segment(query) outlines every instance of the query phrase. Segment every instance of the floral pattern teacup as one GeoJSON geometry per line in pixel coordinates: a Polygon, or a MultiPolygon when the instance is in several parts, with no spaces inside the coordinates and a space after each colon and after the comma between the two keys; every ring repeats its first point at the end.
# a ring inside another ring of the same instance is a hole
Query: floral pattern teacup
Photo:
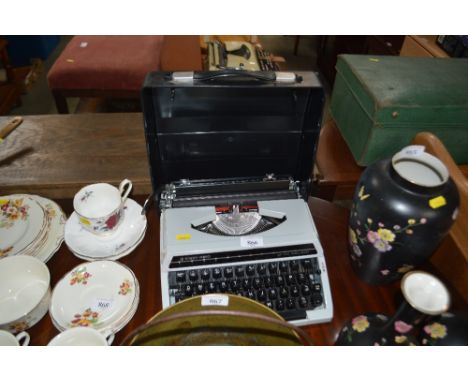
{"type": "Polygon", "coordinates": [[[110,184],[100,183],[89,185],[83,188],[75,195],[73,203],[76,214],[82,227],[93,234],[100,235],[109,234],[115,230],[123,219],[124,208],[124,204],[132,188],[132,182],[126,178],[120,184],[118,189],[110,184]]]}

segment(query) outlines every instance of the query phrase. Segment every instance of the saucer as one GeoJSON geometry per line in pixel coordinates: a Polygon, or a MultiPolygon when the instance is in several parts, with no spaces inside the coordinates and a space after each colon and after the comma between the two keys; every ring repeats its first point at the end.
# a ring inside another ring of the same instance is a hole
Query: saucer
{"type": "Polygon", "coordinates": [[[37,195],[21,194],[9,195],[10,198],[28,198],[38,203],[41,207],[45,215],[45,227],[42,232],[37,238],[32,245],[28,246],[21,254],[30,255],[40,260],[45,263],[59,250],[64,238],[64,228],[66,220],[66,215],[58,204],[51,200],[37,195]]]}
{"type": "Polygon", "coordinates": [[[6,256],[11,256],[23,253],[36,244],[36,243],[46,232],[46,227],[47,221],[45,212],[41,205],[35,200],[26,195],[12,195],[0,197],[0,258],[6,256]]]}
{"type": "Polygon", "coordinates": [[[94,328],[102,333],[115,333],[128,323],[136,311],[139,300],[139,284],[133,272],[126,266],[117,262],[108,260],[83,263],[77,266],[58,282],[53,291],[49,311],[54,326],[61,331],[71,328],[81,326],[94,328]]]}
{"type": "MultiPolygon", "coordinates": [[[[146,227],[140,237],[134,245],[126,250],[122,252],[120,252],[112,256],[107,257],[99,258],[99,260],[117,260],[128,255],[134,251],[144,239],[146,231],[146,227]]],[[[89,257],[78,252],[76,252],[69,248],[72,253],[77,257],[84,260],[89,261],[94,261],[98,259],[90,257],[89,257]]]]}
{"type": "Polygon", "coordinates": [[[134,248],[146,230],[147,220],[145,215],[141,215],[142,208],[138,203],[131,199],[127,199],[124,206],[124,213],[123,220],[117,229],[109,235],[103,236],[99,236],[85,230],[80,224],[76,212],[72,213],[65,226],[65,241],[70,250],[74,253],[81,255],[79,257],[89,260],[104,259],[114,259],[122,257],[130,253],[134,248]]]}

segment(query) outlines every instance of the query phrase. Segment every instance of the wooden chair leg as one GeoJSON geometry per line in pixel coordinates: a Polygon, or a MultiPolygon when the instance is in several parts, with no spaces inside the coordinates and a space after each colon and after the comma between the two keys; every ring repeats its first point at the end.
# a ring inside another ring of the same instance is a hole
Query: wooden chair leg
{"type": "Polygon", "coordinates": [[[66,96],[65,98],[61,93],[57,92],[53,92],[53,94],[57,110],[59,114],[68,114],[69,112],[66,96]]]}

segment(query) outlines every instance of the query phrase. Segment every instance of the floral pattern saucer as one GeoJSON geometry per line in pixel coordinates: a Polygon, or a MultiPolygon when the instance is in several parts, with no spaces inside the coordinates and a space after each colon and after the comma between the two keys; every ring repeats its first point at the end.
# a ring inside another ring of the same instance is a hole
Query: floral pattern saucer
{"type": "Polygon", "coordinates": [[[53,291],[49,312],[55,327],[61,331],[71,328],[81,326],[94,328],[105,334],[115,333],[128,323],[136,311],[139,300],[139,284],[133,272],[126,266],[114,261],[105,260],[85,263],[79,265],[66,274],[57,284],[53,291]]]}
{"type": "MultiPolygon", "coordinates": [[[[11,251],[5,255],[23,254],[35,257],[45,263],[59,250],[64,238],[64,229],[66,220],[66,216],[58,204],[51,200],[37,195],[21,194],[17,194],[6,197],[15,200],[24,200],[28,205],[27,213],[31,213],[31,206],[38,205],[41,209],[43,218],[41,224],[37,220],[30,219],[31,226],[35,226],[34,230],[40,230],[33,242],[18,253],[11,251]],[[39,223],[42,225],[38,227],[39,223]]],[[[4,199],[0,196],[0,200],[4,199]]],[[[0,251],[0,258],[2,257],[0,251]]]]}
{"type": "Polygon", "coordinates": [[[146,216],[141,214],[142,207],[138,203],[131,199],[127,199],[124,206],[124,211],[123,220],[115,232],[107,236],[98,236],[84,229],[81,225],[77,214],[73,213],[68,220],[65,226],[65,242],[69,248],[77,257],[88,260],[95,260],[110,259],[115,260],[131,253],[143,239],[147,224],[146,216]]]}
{"type": "Polygon", "coordinates": [[[46,216],[42,207],[38,202],[27,195],[11,195],[9,196],[0,196],[0,258],[20,254],[34,246],[44,232],[46,225],[46,216]]]}

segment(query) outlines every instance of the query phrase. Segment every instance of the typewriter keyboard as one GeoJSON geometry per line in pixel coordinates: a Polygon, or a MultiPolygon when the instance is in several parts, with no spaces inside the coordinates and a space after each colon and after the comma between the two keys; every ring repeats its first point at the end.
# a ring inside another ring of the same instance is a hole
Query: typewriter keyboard
{"type": "Polygon", "coordinates": [[[320,267],[315,256],[298,260],[291,260],[245,264],[236,266],[217,266],[198,269],[169,271],[169,289],[171,304],[192,296],[210,293],[226,293],[235,294],[250,298],[264,304],[277,312],[287,320],[297,320],[307,318],[306,311],[320,308],[323,303],[323,296],[320,267]]]}

